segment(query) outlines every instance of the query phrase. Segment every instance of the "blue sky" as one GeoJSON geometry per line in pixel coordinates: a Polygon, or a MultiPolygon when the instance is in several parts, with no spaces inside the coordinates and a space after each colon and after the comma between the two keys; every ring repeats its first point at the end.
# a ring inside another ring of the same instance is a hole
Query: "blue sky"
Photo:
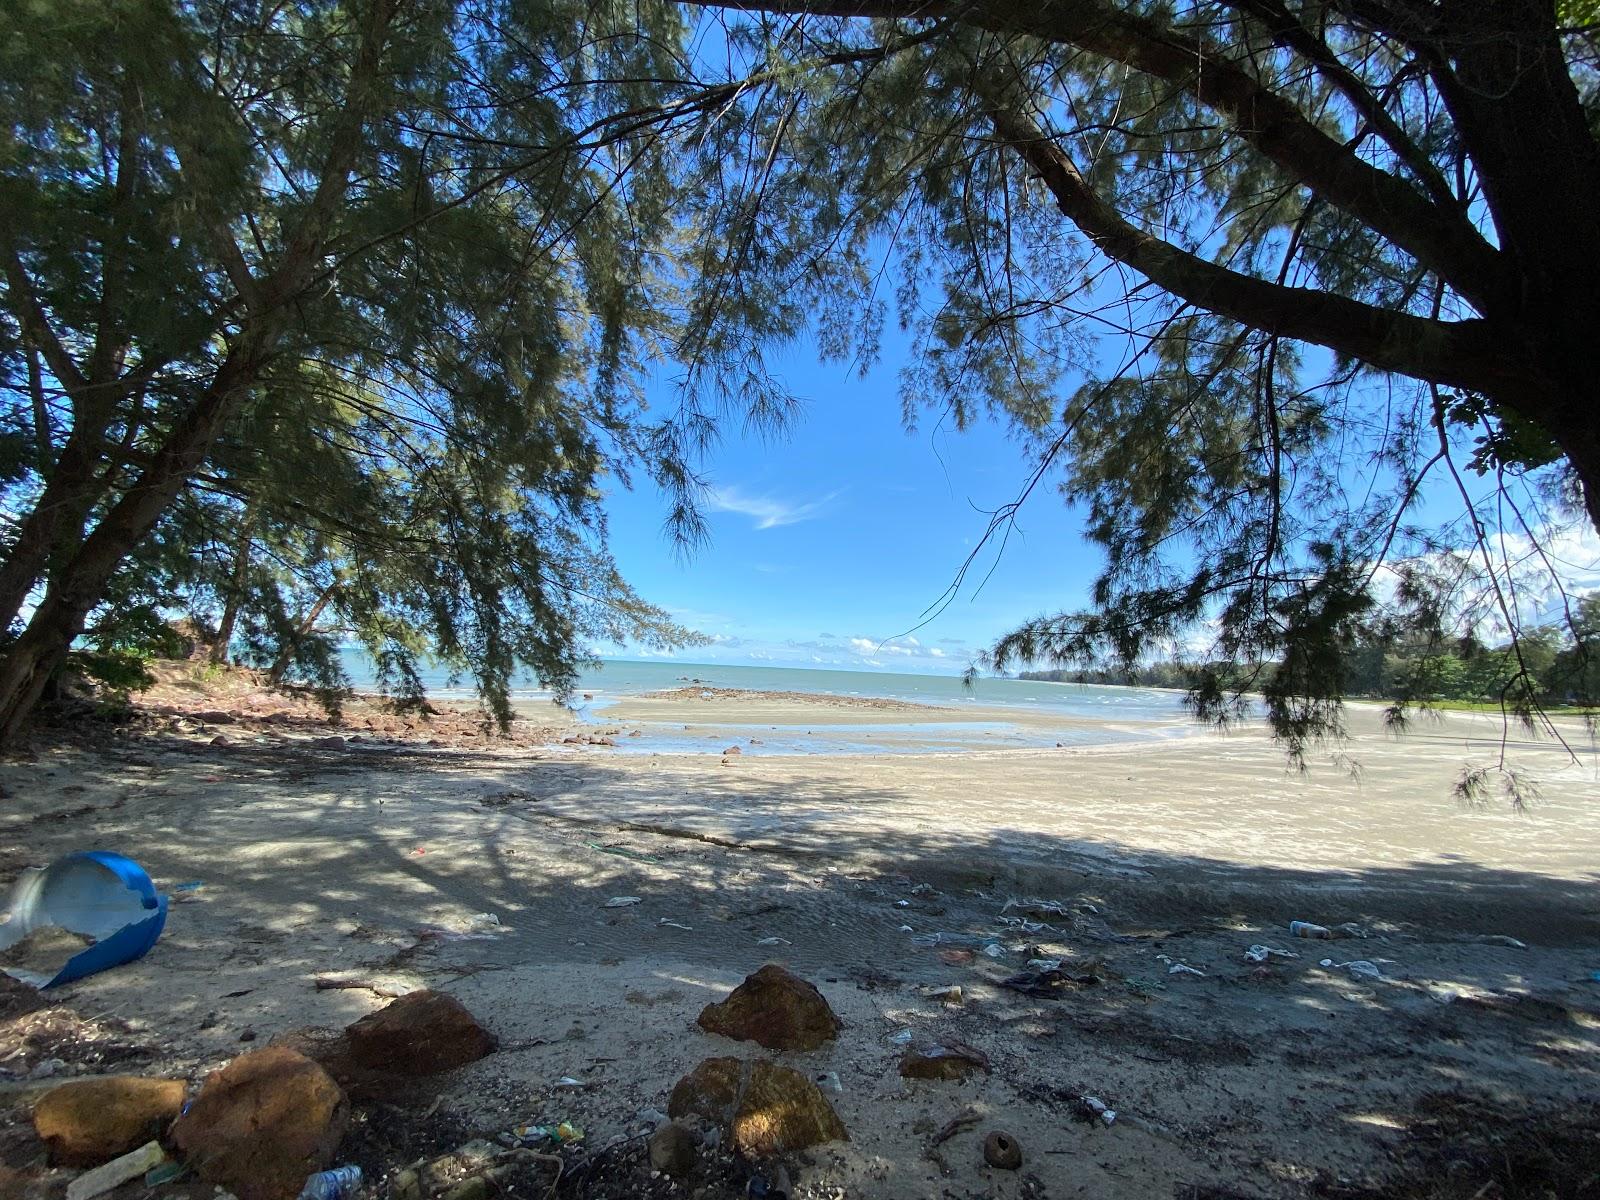
{"type": "MultiPolygon", "coordinates": [[[[712,541],[682,562],[661,530],[667,504],[649,483],[608,496],[613,549],[623,574],[643,595],[718,642],[678,653],[682,660],[929,672],[963,670],[975,653],[1028,617],[1081,603],[1099,563],[1098,552],[1079,537],[1079,522],[1053,490],[1042,487],[1030,498],[1008,547],[981,591],[971,584],[937,616],[910,634],[952,580],[988,524],[987,511],[1015,498],[1029,475],[1022,449],[992,421],[959,433],[928,414],[916,433],[903,428],[894,343],[886,338],[885,356],[864,380],[846,364],[819,364],[805,345],[792,349],[779,363],[787,383],[807,404],[787,436],[772,440],[731,428],[705,468],[714,488],[707,509],[712,541]]],[[[637,648],[623,648],[624,657],[642,657],[637,648]]]]}
{"type": "MultiPolygon", "coordinates": [[[[731,425],[704,468],[713,489],[706,507],[711,540],[684,562],[662,529],[667,502],[648,482],[607,496],[613,550],[623,574],[643,595],[715,641],[676,653],[681,661],[943,673],[961,671],[996,638],[1033,616],[1083,606],[1102,559],[1081,536],[1081,516],[1044,484],[1030,497],[1002,555],[986,548],[959,595],[928,617],[989,524],[989,512],[1017,497],[1030,473],[1022,448],[993,420],[958,432],[929,412],[914,433],[903,426],[897,375],[905,344],[890,335],[881,360],[864,380],[847,364],[820,364],[808,342],[795,346],[776,364],[805,406],[786,436],[770,440],[731,425]]],[[[1547,554],[1576,593],[1600,588],[1600,540],[1582,518],[1572,528],[1543,530],[1547,554]]],[[[1518,600],[1529,620],[1553,620],[1559,610],[1545,575],[1538,570],[1518,600]]],[[[1540,566],[1527,538],[1512,534],[1503,541],[1507,561],[1540,566]]],[[[1436,479],[1429,516],[1460,512],[1454,491],[1436,479]]],[[[641,647],[623,646],[600,651],[631,658],[656,656],[641,647]]],[[[1495,642],[1502,631],[1486,626],[1479,634],[1495,642]]]]}

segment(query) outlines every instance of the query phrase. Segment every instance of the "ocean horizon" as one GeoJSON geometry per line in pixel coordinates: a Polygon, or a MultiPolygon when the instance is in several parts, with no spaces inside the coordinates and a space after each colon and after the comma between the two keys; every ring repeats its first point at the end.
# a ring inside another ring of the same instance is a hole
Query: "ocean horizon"
{"type": "MultiPolygon", "coordinates": [[[[961,675],[652,660],[607,658],[581,674],[577,690],[580,709],[632,695],[696,686],[853,697],[876,697],[953,708],[974,706],[1035,710],[1088,719],[1170,723],[1185,717],[1181,693],[1164,689],[1107,685],[1062,683],[981,675],[968,684],[961,675]],[[586,692],[593,700],[581,701],[586,692]]],[[[420,673],[430,695],[443,699],[471,699],[477,695],[470,677],[454,677],[443,667],[425,667],[420,673]]],[[[378,684],[369,658],[357,647],[344,650],[345,671],[357,691],[375,690],[378,684]]],[[[531,679],[511,690],[511,699],[520,705],[554,700],[554,693],[531,679]]]]}

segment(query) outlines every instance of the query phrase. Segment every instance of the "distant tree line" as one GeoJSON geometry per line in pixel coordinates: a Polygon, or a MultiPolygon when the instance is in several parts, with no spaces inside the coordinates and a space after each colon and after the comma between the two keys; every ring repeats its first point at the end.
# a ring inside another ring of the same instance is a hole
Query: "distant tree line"
{"type": "MultiPolygon", "coordinates": [[[[1590,594],[1574,604],[1569,635],[1566,622],[1522,631],[1515,644],[1489,646],[1474,636],[1438,641],[1415,635],[1392,636],[1375,629],[1359,636],[1344,661],[1343,696],[1415,703],[1442,701],[1502,703],[1521,687],[1524,677],[1541,704],[1593,706],[1600,702],[1600,594],[1590,594]]],[[[1019,678],[1044,681],[1190,689],[1195,683],[1195,667],[1172,659],[1126,665],[1022,671],[1019,678]]],[[[1235,683],[1247,687],[1267,686],[1278,664],[1268,663],[1259,668],[1234,668],[1235,683]]]]}

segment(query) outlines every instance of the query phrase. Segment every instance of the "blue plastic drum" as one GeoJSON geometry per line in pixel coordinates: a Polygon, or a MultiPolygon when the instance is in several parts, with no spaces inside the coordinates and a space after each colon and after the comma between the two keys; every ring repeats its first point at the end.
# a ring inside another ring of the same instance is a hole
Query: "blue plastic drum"
{"type": "Polygon", "coordinates": [[[155,944],[165,924],[168,897],[158,894],[148,874],[135,861],[113,852],[93,851],[66,855],[45,868],[25,870],[14,886],[9,905],[9,919],[0,925],[0,952],[15,944],[37,929],[54,926],[91,937],[96,941],[71,957],[52,977],[13,969],[6,972],[41,989],[65,983],[141,958],[155,944]]]}

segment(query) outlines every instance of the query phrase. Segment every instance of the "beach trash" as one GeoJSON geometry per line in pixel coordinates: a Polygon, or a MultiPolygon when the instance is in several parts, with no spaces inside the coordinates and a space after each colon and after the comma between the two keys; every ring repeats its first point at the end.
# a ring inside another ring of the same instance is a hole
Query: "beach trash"
{"type": "Polygon", "coordinates": [[[360,1189],[362,1182],[362,1169],[356,1165],[347,1165],[312,1174],[308,1177],[300,1194],[299,1200],[347,1200],[360,1189]]]}
{"type": "Polygon", "coordinates": [[[105,850],[68,854],[44,868],[25,869],[15,883],[9,900],[7,920],[0,924],[0,969],[23,982],[40,989],[67,983],[138,959],[148,952],[158,939],[166,919],[168,899],[157,892],[148,874],[132,859],[105,850]]]}

